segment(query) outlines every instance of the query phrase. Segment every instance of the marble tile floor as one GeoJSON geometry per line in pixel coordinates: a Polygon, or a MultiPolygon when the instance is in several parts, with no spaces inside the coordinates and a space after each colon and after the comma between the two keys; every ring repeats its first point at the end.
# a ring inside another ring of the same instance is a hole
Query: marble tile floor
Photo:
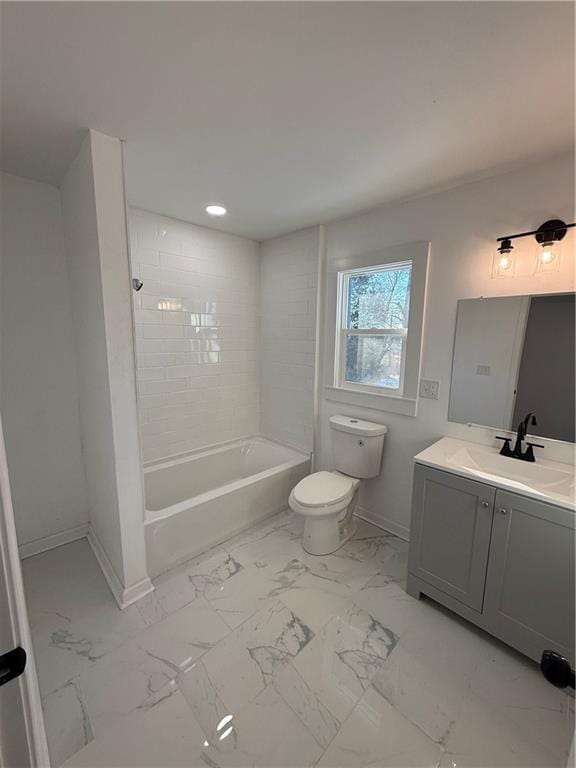
{"type": "Polygon", "coordinates": [[[122,612],[118,610],[86,541],[75,542],[24,561],[24,574],[52,763],[56,766],[175,766],[280,768],[366,766],[398,768],[536,767],[565,765],[574,725],[574,699],[545,683],[536,665],[428,600],[415,601],[403,591],[408,544],[361,520],[355,537],[333,556],[311,557],[302,550],[300,520],[286,511],[156,579],[153,594],[122,612]]]}

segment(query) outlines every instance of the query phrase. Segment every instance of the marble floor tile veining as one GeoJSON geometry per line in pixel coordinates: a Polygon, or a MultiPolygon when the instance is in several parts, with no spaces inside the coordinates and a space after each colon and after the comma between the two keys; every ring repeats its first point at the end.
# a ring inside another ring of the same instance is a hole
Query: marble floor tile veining
{"type": "Polygon", "coordinates": [[[119,612],[85,540],[24,560],[24,575],[50,749],[53,766],[199,766],[203,768],[299,768],[314,767],[449,768],[564,767],[574,727],[574,699],[544,682],[536,665],[433,603],[409,597],[404,590],[408,544],[362,520],[353,539],[331,556],[312,557],[301,546],[301,520],[285,511],[155,579],[155,591],[139,603],[119,612]]]}

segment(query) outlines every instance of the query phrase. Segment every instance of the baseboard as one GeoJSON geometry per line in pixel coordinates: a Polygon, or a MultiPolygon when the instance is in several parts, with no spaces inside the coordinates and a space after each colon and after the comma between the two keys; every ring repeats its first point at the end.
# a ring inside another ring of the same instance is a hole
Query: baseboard
{"type": "Polygon", "coordinates": [[[138,601],[147,595],[154,591],[155,587],[149,577],[145,577],[144,579],[129,588],[123,590],[123,600],[120,606],[122,609],[127,607],[138,601]]]}
{"type": "Polygon", "coordinates": [[[37,539],[23,544],[18,548],[20,559],[24,559],[58,547],[86,537],[88,533],[89,525],[90,524],[86,523],[48,536],[37,539]]]}
{"type": "Polygon", "coordinates": [[[151,580],[147,577],[131,587],[125,588],[122,584],[100,541],[94,531],[93,527],[89,526],[87,537],[89,543],[112,593],[118,605],[121,610],[134,603],[154,590],[151,580]]]}
{"type": "Polygon", "coordinates": [[[357,507],[355,512],[356,516],[406,541],[409,541],[409,528],[394,521],[375,514],[371,511],[362,507],[357,507]]]}

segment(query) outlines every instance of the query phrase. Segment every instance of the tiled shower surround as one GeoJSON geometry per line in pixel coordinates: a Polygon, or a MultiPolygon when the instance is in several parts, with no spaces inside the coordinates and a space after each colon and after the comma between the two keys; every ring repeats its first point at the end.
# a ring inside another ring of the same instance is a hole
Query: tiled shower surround
{"type": "Polygon", "coordinates": [[[142,290],[134,294],[135,310],[137,375],[143,456],[145,461],[172,455],[204,446],[259,432],[259,248],[255,242],[132,208],[130,212],[130,231],[132,274],[144,282],[142,290]]]}

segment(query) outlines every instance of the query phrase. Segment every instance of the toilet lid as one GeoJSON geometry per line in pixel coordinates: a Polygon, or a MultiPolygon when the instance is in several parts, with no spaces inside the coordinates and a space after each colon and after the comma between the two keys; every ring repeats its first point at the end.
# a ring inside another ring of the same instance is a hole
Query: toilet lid
{"type": "Polygon", "coordinates": [[[293,490],[295,500],[304,506],[317,507],[332,504],[340,501],[350,494],[354,486],[354,480],[346,476],[326,471],[320,471],[307,476],[297,484],[293,490]]]}

